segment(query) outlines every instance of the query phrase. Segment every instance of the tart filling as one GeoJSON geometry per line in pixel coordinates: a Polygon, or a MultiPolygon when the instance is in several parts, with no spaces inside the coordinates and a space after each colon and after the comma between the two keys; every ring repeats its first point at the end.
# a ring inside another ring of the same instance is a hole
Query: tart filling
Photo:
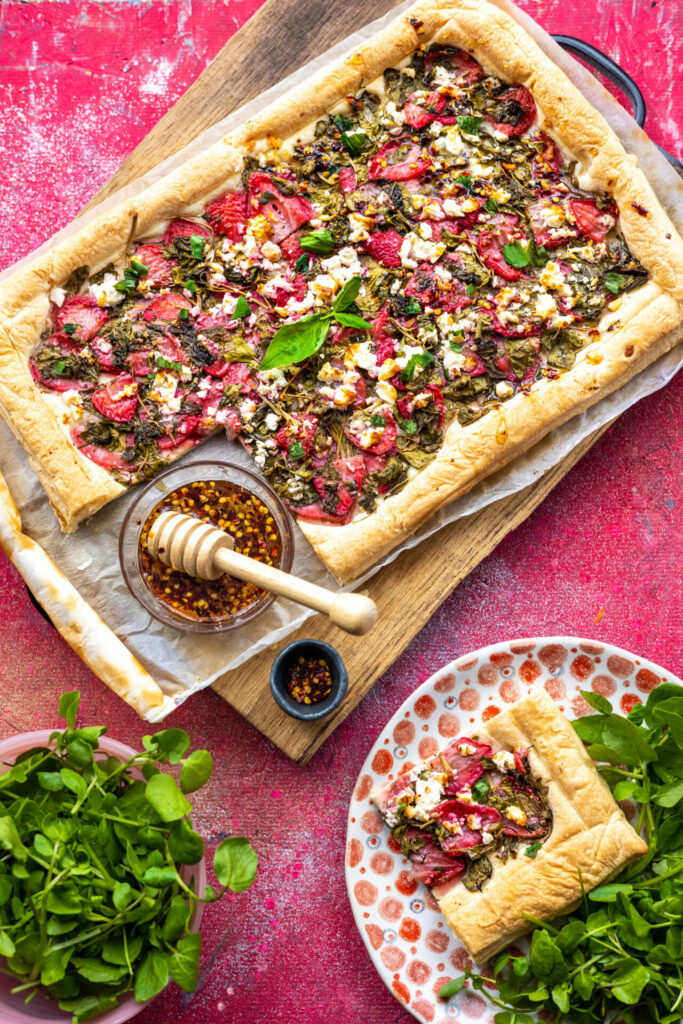
{"type": "Polygon", "coordinates": [[[210,201],[200,217],[173,219],[162,235],[133,242],[126,266],[108,266],[93,276],[86,265],[52,293],[51,322],[29,362],[33,378],[60,410],[63,427],[81,452],[126,485],[152,475],[219,428],[240,436],[256,463],[297,516],[315,522],[343,524],[371,512],[437,455],[449,422],[470,423],[521,393],[547,386],[572,367],[582,349],[601,338],[597,321],[647,276],[619,233],[617,207],[609,195],[580,188],[574,164],[542,128],[543,119],[529,90],[486,74],[475,59],[460,49],[438,45],[418,50],[406,66],[393,68],[298,137],[244,160],[240,185],[210,201]]]}
{"type": "Polygon", "coordinates": [[[488,743],[462,736],[435,758],[412,768],[384,787],[373,796],[403,854],[410,860],[413,877],[432,888],[439,897],[461,881],[469,891],[481,890],[491,875],[496,861],[504,862],[522,852],[533,859],[552,830],[552,814],[546,798],[546,787],[530,773],[527,749],[494,751],[488,743]]]}

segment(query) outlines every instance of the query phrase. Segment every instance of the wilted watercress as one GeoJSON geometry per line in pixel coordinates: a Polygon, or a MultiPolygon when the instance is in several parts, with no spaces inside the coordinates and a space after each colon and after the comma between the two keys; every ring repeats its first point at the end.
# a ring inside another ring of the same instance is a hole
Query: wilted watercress
{"type": "Polygon", "coordinates": [[[188,754],[189,738],[182,729],[168,729],[143,738],[144,750],[124,762],[97,749],[105,726],[75,727],[80,697],[77,691],[63,694],[58,708],[68,727],[51,735],[50,746],[28,750],[0,778],[0,957],[6,958],[3,970],[19,979],[13,991],[25,993],[27,1002],[41,989],[79,1024],[115,1006],[123,993],[133,990],[138,1003],[153,998],[173,979],[189,993],[196,988],[201,948],[201,934],[187,930],[196,902],[216,902],[228,889],[238,893],[252,885],[258,857],[245,837],[224,838],[214,853],[213,866],[220,889],[208,885],[204,894],[195,893],[182,877],[183,866],[197,864],[204,855],[204,841],[190,823],[191,804],[186,795],[200,789],[209,779],[213,766],[210,754],[202,749],[188,754]],[[180,765],[180,784],[159,765],[180,765]]]}

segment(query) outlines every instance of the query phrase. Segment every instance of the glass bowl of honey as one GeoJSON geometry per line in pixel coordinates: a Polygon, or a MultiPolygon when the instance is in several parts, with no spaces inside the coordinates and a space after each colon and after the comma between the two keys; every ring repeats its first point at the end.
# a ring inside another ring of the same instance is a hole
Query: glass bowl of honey
{"type": "Polygon", "coordinates": [[[238,628],[258,616],[274,601],[276,596],[254,585],[224,574],[216,580],[202,580],[167,567],[151,556],[147,548],[149,529],[160,514],[169,510],[187,514],[225,530],[233,537],[235,551],[288,572],[292,566],[294,547],[290,516],[278,496],[262,479],[237,465],[225,462],[199,461],[173,467],[152,480],[135,498],[124,519],[119,540],[119,556],[122,573],[131,593],[153,618],[178,630],[196,633],[216,633],[238,628]]]}

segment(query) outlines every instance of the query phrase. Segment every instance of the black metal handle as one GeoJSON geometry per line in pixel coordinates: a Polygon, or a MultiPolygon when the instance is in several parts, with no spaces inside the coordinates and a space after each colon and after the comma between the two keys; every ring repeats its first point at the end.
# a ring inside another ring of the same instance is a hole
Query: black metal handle
{"type": "MultiPolygon", "coordinates": [[[[640,127],[644,126],[647,113],[645,101],[639,86],[615,61],[594,46],[574,37],[558,34],[552,36],[561,47],[573,55],[581,58],[593,68],[602,74],[620,89],[628,99],[632,109],[633,117],[640,127]]],[[[658,149],[675,168],[683,171],[683,163],[669,153],[662,147],[656,144],[658,149]]]]}

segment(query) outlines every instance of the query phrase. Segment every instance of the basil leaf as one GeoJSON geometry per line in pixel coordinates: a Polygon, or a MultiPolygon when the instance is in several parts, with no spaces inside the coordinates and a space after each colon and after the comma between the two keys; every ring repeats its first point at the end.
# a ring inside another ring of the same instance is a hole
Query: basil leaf
{"type": "Polygon", "coordinates": [[[294,264],[294,268],[299,272],[303,272],[308,268],[309,264],[310,256],[306,253],[302,253],[296,260],[294,264]]]}
{"type": "Polygon", "coordinates": [[[299,461],[305,457],[305,450],[303,445],[300,441],[297,440],[290,442],[288,455],[291,461],[299,461]]]}
{"type": "Polygon", "coordinates": [[[298,363],[314,355],[322,346],[329,331],[330,319],[319,314],[313,314],[290,323],[285,324],[276,332],[260,365],[260,370],[273,369],[298,363]]]}
{"type": "Polygon", "coordinates": [[[503,247],[503,252],[506,262],[510,265],[518,269],[528,266],[531,261],[531,257],[527,248],[523,246],[517,241],[510,243],[506,243],[503,247]]]}
{"type": "Polygon", "coordinates": [[[475,799],[477,803],[481,803],[489,792],[490,790],[490,786],[488,782],[485,778],[480,778],[472,785],[471,789],[472,795],[475,799]]]}
{"type": "Polygon", "coordinates": [[[606,274],[603,282],[606,289],[616,295],[626,285],[626,278],[622,275],[616,272],[611,271],[606,274]]]}
{"type": "Polygon", "coordinates": [[[243,318],[252,314],[252,310],[247,301],[244,297],[240,295],[237,300],[235,308],[231,315],[234,318],[243,318]]]}
{"type": "Polygon", "coordinates": [[[169,360],[164,357],[157,355],[156,360],[157,368],[173,370],[177,372],[181,372],[183,368],[183,364],[169,360]]]}
{"type": "Polygon", "coordinates": [[[178,319],[182,321],[189,321],[189,310],[184,307],[179,310],[178,319]]]}
{"type": "Polygon", "coordinates": [[[341,136],[341,141],[352,156],[359,156],[367,145],[368,139],[367,135],[361,131],[344,131],[341,136]]]}
{"type": "Polygon", "coordinates": [[[414,353],[410,358],[406,366],[401,373],[401,381],[405,383],[414,379],[418,367],[423,369],[435,362],[435,357],[429,352],[414,353]]]}
{"type": "Polygon", "coordinates": [[[484,205],[484,209],[491,214],[495,214],[498,210],[498,204],[496,200],[489,196],[484,205]]]}
{"type": "Polygon", "coordinates": [[[404,419],[401,415],[397,413],[396,418],[398,424],[406,434],[413,435],[417,433],[417,422],[413,419],[404,419]]]}
{"type": "Polygon", "coordinates": [[[404,311],[406,315],[419,315],[422,311],[422,307],[418,299],[413,296],[411,296],[404,306],[404,311]]]}
{"type": "Polygon", "coordinates": [[[359,293],[362,281],[360,275],[355,275],[346,282],[334,300],[332,309],[335,313],[345,310],[356,301],[359,293]]]}
{"type": "Polygon", "coordinates": [[[250,887],[254,879],[258,864],[258,857],[248,840],[244,837],[229,837],[220,843],[214,855],[213,865],[216,876],[221,885],[226,886],[234,892],[241,892],[250,887]]]}
{"type": "Polygon", "coordinates": [[[524,851],[525,856],[531,859],[535,859],[536,856],[542,847],[542,843],[537,841],[528,845],[524,851]]]}
{"type": "Polygon", "coordinates": [[[78,325],[73,323],[68,322],[62,325],[62,332],[66,334],[72,338],[78,328],[78,325]]]}
{"type": "Polygon", "coordinates": [[[608,715],[612,713],[612,706],[608,700],[601,694],[590,691],[580,690],[581,695],[588,704],[603,715],[608,715]]]}
{"type": "Polygon", "coordinates": [[[443,985],[438,992],[438,998],[446,1000],[459,992],[464,986],[466,979],[466,975],[461,975],[443,985]]]}
{"type": "Polygon", "coordinates": [[[343,313],[335,313],[334,317],[337,322],[342,325],[360,330],[368,330],[372,328],[372,325],[360,317],[353,314],[343,313]]]}
{"type": "Polygon", "coordinates": [[[470,189],[473,183],[473,179],[468,175],[463,175],[461,174],[456,176],[455,181],[466,189],[470,189]]]}
{"type": "Polygon", "coordinates": [[[327,255],[331,254],[335,246],[335,242],[328,228],[318,229],[300,237],[299,244],[304,251],[320,255],[327,255]]]}
{"type": "Polygon", "coordinates": [[[333,122],[340,132],[345,131],[352,127],[353,122],[351,118],[344,114],[341,113],[334,116],[333,122]]]}
{"type": "Polygon", "coordinates": [[[483,118],[482,116],[464,115],[459,115],[456,119],[459,126],[464,133],[472,135],[478,135],[483,118]]]}
{"type": "Polygon", "coordinates": [[[386,424],[384,417],[380,415],[372,415],[370,418],[371,425],[384,427],[386,424]]]}
{"type": "Polygon", "coordinates": [[[190,238],[192,256],[198,260],[202,258],[204,249],[204,237],[199,235],[191,235],[190,238]]]}

